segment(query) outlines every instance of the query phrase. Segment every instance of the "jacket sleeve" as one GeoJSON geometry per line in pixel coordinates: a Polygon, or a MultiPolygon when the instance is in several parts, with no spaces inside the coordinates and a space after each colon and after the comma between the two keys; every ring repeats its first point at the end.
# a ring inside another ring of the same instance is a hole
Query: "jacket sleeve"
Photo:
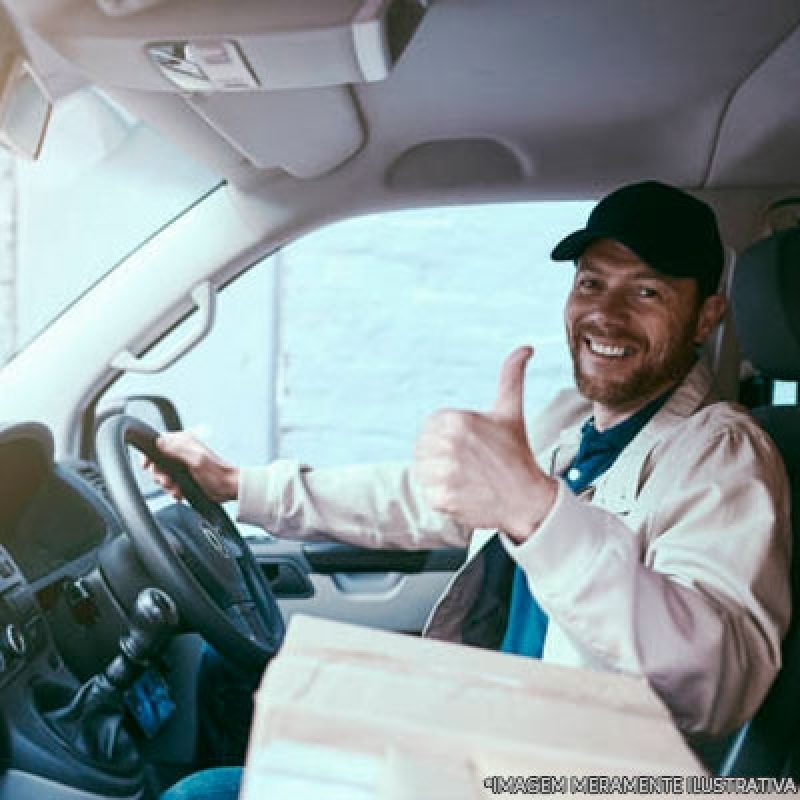
{"type": "Polygon", "coordinates": [[[645,503],[651,510],[643,525],[644,536],[635,536],[622,517],[577,498],[562,484],[555,506],[536,533],[520,547],[503,538],[508,551],[524,569],[537,598],[583,661],[645,677],[670,709],[678,726],[687,733],[720,734],[735,728],[755,712],[780,666],[780,642],[788,623],[790,605],[788,583],[790,532],[786,475],[771,443],[760,431],[748,428],[721,429],[699,446],[673,448],[673,456],[660,462],[644,489],[652,493],[645,503]]]}
{"type": "Polygon", "coordinates": [[[429,508],[423,500],[420,488],[408,467],[400,464],[379,464],[314,470],[295,461],[279,460],[266,467],[243,469],[240,482],[238,520],[255,524],[285,538],[308,540],[335,540],[363,547],[395,549],[417,549],[467,546],[471,531],[429,508]]]}

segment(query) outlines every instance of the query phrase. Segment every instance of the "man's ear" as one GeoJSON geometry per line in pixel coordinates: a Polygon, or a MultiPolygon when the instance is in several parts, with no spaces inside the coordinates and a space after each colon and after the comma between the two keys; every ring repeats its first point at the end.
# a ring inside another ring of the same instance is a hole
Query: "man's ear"
{"type": "Polygon", "coordinates": [[[714,294],[706,298],[701,306],[698,316],[695,334],[695,344],[699,345],[703,343],[715,329],[722,319],[727,311],[728,305],[727,299],[722,294],[714,294]]]}

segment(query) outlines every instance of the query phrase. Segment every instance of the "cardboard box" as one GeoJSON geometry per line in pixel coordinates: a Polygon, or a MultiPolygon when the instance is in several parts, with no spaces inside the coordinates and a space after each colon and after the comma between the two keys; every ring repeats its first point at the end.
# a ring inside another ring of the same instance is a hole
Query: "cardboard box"
{"type": "Polygon", "coordinates": [[[244,780],[242,800],[310,798],[317,800],[471,800],[505,793],[528,794],[629,794],[699,795],[705,771],[683,741],[660,700],[642,680],[619,675],[549,665],[530,659],[295,615],[291,621],[283,650],[268,668],[259,691],[244,780]]]}

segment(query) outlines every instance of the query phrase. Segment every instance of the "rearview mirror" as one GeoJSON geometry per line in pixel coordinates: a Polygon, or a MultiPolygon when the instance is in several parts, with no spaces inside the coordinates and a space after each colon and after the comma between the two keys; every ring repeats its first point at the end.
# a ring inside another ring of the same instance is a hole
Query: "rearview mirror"
{"type": "Polygon", "coordinates": [[[0,142],[16,154],[32,160],[36,159],[40,152],[52,110],[52,101],[41,81],[27,61],[17,56],[12,59],[7,74],[3,77],[0,92],[0,142]]]}

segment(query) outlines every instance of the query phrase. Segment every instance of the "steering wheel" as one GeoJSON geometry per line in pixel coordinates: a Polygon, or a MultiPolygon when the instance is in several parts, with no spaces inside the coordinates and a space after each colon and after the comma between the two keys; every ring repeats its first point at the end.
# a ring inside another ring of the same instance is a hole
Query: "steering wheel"
{"type": "Polygon", "coordinates": [[[141,560],[149,572],[175,600],[184,620],[220,652],[235,662],[260,671],[281,645],[285,630],[283,618],[272,591],[249,546],[221,505],[210,500],[183,465],[161,453],[155,445],[159,432],[144,422],[128,415],[117,415],[105,420],[98,430],[96,444],[97,456],[111,496],[126,526],[127,531],[141,560]],[[176,506],[177,524],[169,525],[169,532],[157,521],[144,499],[135,477],[128,450],[130,444],[172,477],[192,508],[176,506]]]}

